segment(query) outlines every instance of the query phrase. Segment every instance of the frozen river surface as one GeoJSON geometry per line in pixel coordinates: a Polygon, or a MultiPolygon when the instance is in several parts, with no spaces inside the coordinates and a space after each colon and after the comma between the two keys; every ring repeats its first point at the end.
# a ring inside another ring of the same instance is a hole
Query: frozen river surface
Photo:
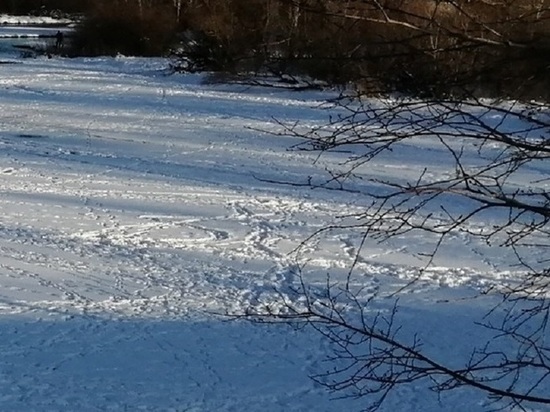
{"type": "MultiPolygon", "coordinates": [[[[421,251],[431,249],[437,240],[429,234],[397,237],[387,244],[368,239],[357,256],[364,235],[358,230],[333,230],[302,245],[315,231],[341,222],[342,213],[361,214],[368,201],[358,193],[315,190],[275,183],[279,181],[303,181],[344,163],[347,153],[331,153],[320,159],[313,153],[288,150],[300,140],[280,134],[280,123],[314,126],[326,123],[329,113],[320,106],[333,92],[295,92],[270,88],[205,83],[203,75],[173,75],[164,59],[117,58],[73,59],[39,57],[25,60],[6,48],[0,69],[0,334],[0,411],[202,411],[331,412],[363,410],[366,400],[331,400],[331,394],[312,382],[308,376],[325,370],[329,344],[312,331],[225,321],[214,314],[242,310],[268,302],[281,305],[280,293],[299,286],[298,268],[302,268],[307,285],[322,291],[329,273],[335,281],[345,279],[354,264],[354,285],[369,296],[383,290],[394,291],[416,279],[415,286],[401,295],[399,318],[405,335],[421,337],[424,349],[436,358],[451,362],[470,352],[473,342],[486,332],[475,326],[495,303],[494,296],[478,294],[489,284],[521,275],[503,248],[492,248],[459,231],[449,239],[432,267],[422,271],[421,251]]],[[[357,171],[359,192],[372,176],[381,180],[419,175],[427,164],[437,177],[449,173],[442,149],[428,143],[406,146],[392,158],[375,161],[357,171]]],[[[482,411],[492,408],[479,393],[457,390],[439,396],[429,390],[430,382],[416,382],[391,393],[385,411],[482,411]]],[[[380,299],[372,304],[383,316],[393,309],[393,299],[380,299]]],[[[522,182],[543,181],[549,171],[540,168],[522,182]]],[[[20,33],[51,34],[54,29],[21,28],[20,33]]],[[[18,33],[13,27],[0,27],[0,34],[18,33]]],[[[493,224],[489,220],[472,222],[477,228],[493,224]]],[[[464,149],[463,157],[475,156],[475,151],[464,149]]],[[[6,39],[6,45],[22,39],[6,39]]],[[[532,255],[544,253],[532,247],[532,255]]]]}

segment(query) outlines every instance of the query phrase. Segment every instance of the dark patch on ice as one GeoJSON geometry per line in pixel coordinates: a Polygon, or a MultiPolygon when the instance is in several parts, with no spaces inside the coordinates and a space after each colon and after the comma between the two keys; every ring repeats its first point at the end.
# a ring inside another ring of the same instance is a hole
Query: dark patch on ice
{"type": "Polygon", "coordinates": [[[19,134],[16,136],[20,138],[31,139],[44,139],[48,137],[43,135],[27,134],[19,134]]]}

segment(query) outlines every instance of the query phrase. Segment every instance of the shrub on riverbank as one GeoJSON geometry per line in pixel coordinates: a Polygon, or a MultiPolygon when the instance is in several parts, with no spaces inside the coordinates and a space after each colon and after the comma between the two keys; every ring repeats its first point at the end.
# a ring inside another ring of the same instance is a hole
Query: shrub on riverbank
{"type": "Polygon", "coordinates": [[[164,54],[173,43],[177,32],[176,27],[176,22],[167,15],[163,9],[149,8],[140,10],[131,4],[121,3],[116,6],[99,6],[90,11],[86,18],[77,26],[72,39],[72,54],[93,56],[100,55],[114,55],[118,54],[148,56],[155,56],[164,54]]]}
{"type": "Polygon", "coordinates": [[[0,13],[5,13],[15,15],[40,14],[48,14],[54,11],[59,11],[63,13],[82,13],[88,10],[89,4],[88,0],[17,0],[0,0],[0,13]]]}
{"type": "Polygon", "coordinates": [[[354,2],[303,0],[299,2],[280,0],[200,0],[185,2],[180,0],[150,1],[96,1],[75,32],[73,53],[83,55],[120,54],[149,56],[167,54],[172,48],[177,49],[179,68],[239,73],[266,72],[281,76],[308,76],[334,84],[354,84],[370,94],[397,92],[419,96],[465,95],[530,99],[550,98],[550,10],[542,1],[520,0],[489,5],[483,0],[386,0],[354,2]]]}

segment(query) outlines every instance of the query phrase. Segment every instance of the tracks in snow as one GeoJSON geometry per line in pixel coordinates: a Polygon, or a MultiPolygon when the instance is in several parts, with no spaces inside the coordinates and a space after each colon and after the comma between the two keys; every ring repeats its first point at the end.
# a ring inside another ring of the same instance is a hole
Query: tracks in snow
{"type": "MultiPolygon", "coordinates": [[[[152,66],[150,71],[126,61],[106,68],[97,62],[64,62],[55,66],[38,61],[23,65],[17,73],[3,69],[0,93],[0,206],[3,212],[0,218],[0,285],[5,287],[2,299],[5,311],[50,308],[88,312],[99,311],[126,315],[180,315],[196,310],[220,310],[247,305],[295,281],[291,273],[296,261],[308,262],[307,269],[313,273],[312,282],[323,281],[327,271],[344,277],[354,261],[359,283],[388,275],[405,282],[418,275],[422,263],[407,255],[418,245],[428,247],[433,238],[399,239],[387,246],[368,242],[355,260],[362,233],[352,230],[334,230],[302,244],[315,231],[339,222],[335,216],[360,211],[361,199],[349,193],[336,198],[330,194],[265,183],[256,176],[270,181],[299,179],[319,173],[320,168],[308,154],[286,151],[295,142],[281,136],[263,136],[255,130],[274,128],[272,119],[300,118],[307,123],[323,122],[327,113],[311,107],[317,102],[287,94],[266,95],[265,90],[249,89],[237,92],[196,83],[184,84],[165,76],[152,66]],[[35,63],[43,71],[37,77],[35,63]],[[79,82],[71,79],[78,72],[79,82]]],[[[444,264],[422,274],[426,287],[484,283],[483,270],[495,269],[484,263],[479,269],[450,268],[444,264]]],[[[454,244],[469,252],[478,245],[467,245],[468,239],[456,238],[454,244]]],[[[389,170],[397,165],[379,165],[380,170],[389,170]]]]}

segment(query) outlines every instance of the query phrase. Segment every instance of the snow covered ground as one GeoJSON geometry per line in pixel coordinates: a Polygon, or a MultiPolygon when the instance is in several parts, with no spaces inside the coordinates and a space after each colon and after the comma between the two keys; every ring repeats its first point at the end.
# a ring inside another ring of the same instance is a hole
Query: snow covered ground
{"type": "MultiPolygon", "coordinates": [[[[21,57],[22,49],[17,49],[18,46],[29,47],[36,49],[46,49],[55,45],[55,36],[58,31],[62,31],[67,35],[73,30],[66,21],[59,20],[53,20],[49,18],[34,18],[7,16],[0,15],[0,63],[4,63],[10,59],[21,57]],[[58,23],[53,25],[53,21],[58,23]],[[20,21],[25,23],[24,25],[20,21]]],[[[27,49],[27,53],[34,54],[27,49]]]]}
{"type": "Polygon", "coordinates": [[[29,16],[19,15],[17,16],[5,14],[0,14],[0,24],[5,25],[18,25],[22,26],[41,25],[56,25],[54,26],[67,25],[75,22],[71,19],[57,18],[46,16],[29,16]]]}
{"type": "MultiPolygon", "coordinates": [[[[344,276],[353,263],[361,234],[346,230],[330,232],[292,253],[312,233],[335,222],[343,212],[361,211],[365,201],[360,195],[327,192],[276,184],[268,181],[290,181],[321,174],[325,166],[335,166],[345,158],[344,152],[327,155],[316,162],[315,154],[287,150],[298,141],[261,132],[279,129],[273,119],[315,125],[326,121],[327,112],[320,107],[330,93],[288,91],[256,87],[203,84],[199,75],[170,75],[163,60],[119,58],[83,59],[20,59],[11,56],[0,68],[0,411],[114,410],[187,411],[323,411],[361,410],[362,402],[334,399],[307,376],[323,371],[327,344],[312,331],[225,321],[213,314],[241,310],[260,301],[275,298],[275,291],[297,283],[295,266],[306,261],[308,283],[323,282],[327,273],[344,276]]],[[[495,302],[494,298],[467,299],[491,281],[518,276],[506,254],[457,235],[443,250],[435,266],[424,273],[413,291],[400,299],[404,322],[412,329],[420,325],[437,354],[468,349],[473,320],[479,320],[495,302]]],[[[417,276],[423,264],[412,254],[435,241],[426,236],[415,239],[395,239],[391,244],[367,244],[356,267],[357,279],[366,288],[397,288],[417,276]]],[[[481,395],[460,391],[441,397],[413,386],[399,389],[383,410],[404,411],[479,411],[488,409],[481,395]]],[[[421,162],[438,159],[433,147],[411,148],[406,157],[371,164],[367,173],[399,177],[418,173],[421,162]]]]}

